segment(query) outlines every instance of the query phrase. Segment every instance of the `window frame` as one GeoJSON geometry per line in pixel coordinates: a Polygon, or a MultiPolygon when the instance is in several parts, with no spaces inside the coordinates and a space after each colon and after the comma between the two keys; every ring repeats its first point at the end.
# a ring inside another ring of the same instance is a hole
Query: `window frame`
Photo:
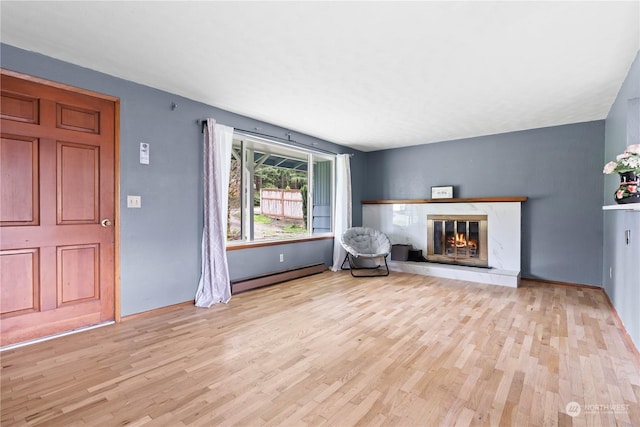
{"type": "Polygon", "coordinates": [[[308,241],[330,239],[334,237],[335,204],[336,162],[337,154],[324,152],[279,141],[270,138],[236,130],[234,134],[234,146],[237,150],[236,141],[240,139],[240,195],[241,227],[240,234],[241,238],[236,240],[226,240],[227,250],[240,249],[244,247],[256,247],[286,244],[308,241]],[[254,231],[254,217],[252,200],[254,195],[253,183],[250,172],[247,166],[247,152],[255,147],[253,145],[263,148],[268,147],[271,155],[280,156],[286,153],[304,156],[307,166],[307,213],[306,234],[287,238],[256,239],[254,231]],[[330,231],[314,233],[314,167],[317,161],[330,161],[330,179],[327,184],[330,189],[330,231]],[[251,189],[247,188],[251,182],[251,189]]]}

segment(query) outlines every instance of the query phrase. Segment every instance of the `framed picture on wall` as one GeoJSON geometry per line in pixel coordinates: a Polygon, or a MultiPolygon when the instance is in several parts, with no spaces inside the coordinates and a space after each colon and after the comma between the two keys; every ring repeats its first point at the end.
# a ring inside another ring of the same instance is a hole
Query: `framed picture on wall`
{"type": "Polygon", "coordinates": [[[453,198],[453,186],[432,186],[431,189],[431,198],[434,199],[446,199],[453,198]]]}

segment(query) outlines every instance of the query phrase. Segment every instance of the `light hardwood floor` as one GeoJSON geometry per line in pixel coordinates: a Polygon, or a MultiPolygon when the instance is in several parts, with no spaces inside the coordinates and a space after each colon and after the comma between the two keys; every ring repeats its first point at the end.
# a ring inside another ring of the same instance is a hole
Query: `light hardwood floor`
{"type": "Polygon", "coordinates": [[[640,364],[626,342],[602,290],[523,281],[522,288],[515,289],[392,272],[388,278],[354,279],[347,272],[325,273],[237,295],[227,304],[205,309],[186,306],[1,353],[1,425],[92,426],[272,425],[403,426],[503,425],[524,426],[571,425],[579,426],[640,425],[640,364]]]}

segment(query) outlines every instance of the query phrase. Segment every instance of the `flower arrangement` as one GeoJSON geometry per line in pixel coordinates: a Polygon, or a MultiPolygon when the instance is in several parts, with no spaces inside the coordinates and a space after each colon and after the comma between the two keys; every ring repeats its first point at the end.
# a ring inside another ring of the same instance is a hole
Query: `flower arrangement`
{"type": "Polygon", "coordinates": [[[619,173],[632,172],[639,176],[640,172],[640,144],[635,144],[627,147],[624,152],[616,157],[616,161],[610,161],[604,166],[603,173],[606,174],[619,173]]]}
{"type": "Polygon", "coordinates": [[[635,144],[627,147],[624,152],[616,157],[616,161],[609,162],[604,166],[603,173],[608,174],[619,173],[621,180],[620,185],[614,194],[614,198],[617,203],[640,203],[640,188],[639,183],[640,179],[640,144],[635,144]]]}

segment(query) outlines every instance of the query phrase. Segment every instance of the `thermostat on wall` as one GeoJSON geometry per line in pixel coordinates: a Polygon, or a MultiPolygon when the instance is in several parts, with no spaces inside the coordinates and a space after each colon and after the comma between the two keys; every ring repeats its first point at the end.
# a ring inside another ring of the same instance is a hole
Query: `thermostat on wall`
{"type": "Polygon", "coordinates": [[[149,143],[141,142],[140,145],[140,164],[149,164],[149,155],[150,145],[149,143]]]}

